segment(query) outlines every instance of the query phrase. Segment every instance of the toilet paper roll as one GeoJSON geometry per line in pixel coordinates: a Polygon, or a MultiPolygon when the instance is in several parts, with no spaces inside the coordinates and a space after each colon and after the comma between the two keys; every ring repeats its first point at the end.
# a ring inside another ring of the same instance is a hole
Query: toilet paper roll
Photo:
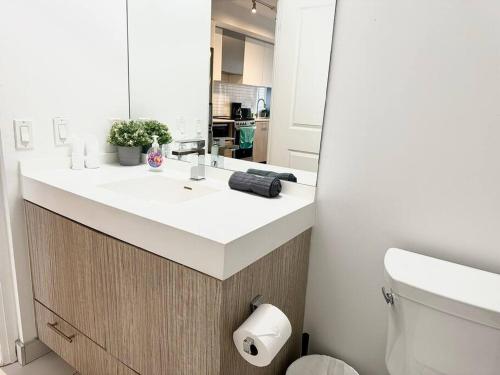
{"type": "Polygon", "coordinates": [[[249,317],[233,334],[233,339],[237,349],[240,354],[246,361],[255,366],[262,367],[269,365],[290,337],[292,332],[292,328],[290,322],[285,314],[278,308],[270,304],[261,304],[249,317]]]}

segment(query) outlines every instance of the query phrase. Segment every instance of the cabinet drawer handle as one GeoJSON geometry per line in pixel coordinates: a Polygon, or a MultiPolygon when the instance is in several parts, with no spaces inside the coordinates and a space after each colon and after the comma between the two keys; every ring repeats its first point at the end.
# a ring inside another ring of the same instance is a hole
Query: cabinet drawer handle
{"type": "Polygon", "coordinates": [[[62,338],[69,343],[72,343],[73,339],[75,336],[74,334],[70,336],[68,336],[61,331],[61,330],[57,328],[58,323],[56,322],[54,323],[47,323],[47,327],[53,331],[62,338]]]}

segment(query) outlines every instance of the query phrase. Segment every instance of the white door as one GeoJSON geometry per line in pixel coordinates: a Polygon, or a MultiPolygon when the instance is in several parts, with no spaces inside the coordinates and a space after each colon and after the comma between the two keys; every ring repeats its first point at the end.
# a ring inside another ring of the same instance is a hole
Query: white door
{"type": "Polygon", "coordinates": [[[317,172],[320,143],[327,88],[335,11],[335,0],[278,0],[273,88],[272,95],[269,152],[269,164],[317,172]]]}

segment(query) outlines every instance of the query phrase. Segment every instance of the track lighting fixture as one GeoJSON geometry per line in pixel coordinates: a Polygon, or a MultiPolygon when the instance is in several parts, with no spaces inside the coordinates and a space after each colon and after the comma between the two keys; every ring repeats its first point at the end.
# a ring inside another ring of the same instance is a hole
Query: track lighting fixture
{"type": "Polygon", "coordinates": [[[251,10],[252,14],[256,14],[257,12],[257,3],[266,7],[274,11],[276,10],[276,7],[265,2],[260,0],[252,0],[252,6],[251,10]]]}

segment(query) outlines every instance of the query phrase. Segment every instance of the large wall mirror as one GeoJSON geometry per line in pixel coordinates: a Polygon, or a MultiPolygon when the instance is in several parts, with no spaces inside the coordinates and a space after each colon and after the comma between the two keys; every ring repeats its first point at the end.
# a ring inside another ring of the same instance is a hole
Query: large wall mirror
{"type": "MultiPolygon", "coordinates": [[[[335,0],[170,0],[128,0],[130,115],[133,119],[152,118],[167,123],[175,140],[169,147],[169,153],[185,146],[184,139],[205,138],[206,152],[205,163],[214,167],[236,170],[258,169],[268,171],[293,173],[299,183],[315,185],[318,166],[332,42],[335,8],[335,0]]],[[[189,155],[172,157],[189,159],[189,155]]]]}

